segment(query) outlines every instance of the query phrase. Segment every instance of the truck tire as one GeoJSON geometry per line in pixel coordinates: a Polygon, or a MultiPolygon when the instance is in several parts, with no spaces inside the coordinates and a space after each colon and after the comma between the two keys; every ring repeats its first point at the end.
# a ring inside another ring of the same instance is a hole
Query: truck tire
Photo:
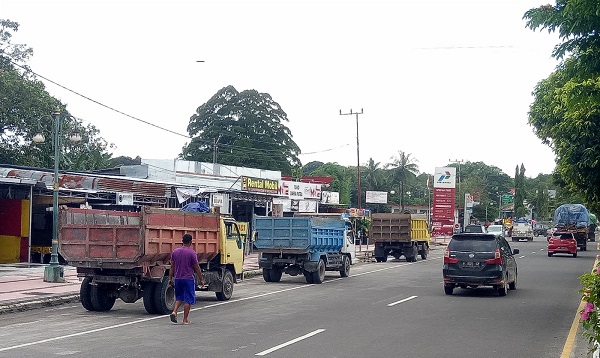
{"type": "Polygon", "coordinates": [[[222,291],[220,292],[216,292],[216,298],[220,301],[226,301],[230,299],[232,297],[234,280],[233,281],[233,276],[230,270],[225,270],[225,271],[222,282],[222,291]]]}
{"type": "Polygon", "coordinates": [[[346,256],[344,255],[342,258],[342,267],[340,270],[340,276],[343,277],[347,277],[349,276],[350,268],[350,259],[346,256]]]}
{"type": "Polygon", "coordinates": [[[96,285],[91,285],[91,303],[94,310],[100,312],[109,311],[114,306],[116,299],[115,295],[111,295],[111,284],[99,283],[96,285]]]}
{"type": "Polygon", "coordinates": [[[269,269],[263,268],[262,271],[263,278],[265,282],[272,282],[271,275],[271,273],[272,269],[269,269]]]}
{"type": "Polygon", "coordinates": [[[156,309],[156,313],[163,315],[169,314],[173,311],[175,303],[175,292],[174,287],[168,284],[169,278],[168,276],[164,276],[161,282],[156,284],[154,290],[154,304],[156,309]]]}
{"type": "Polygon", "coordinates": [[[426,260],[429,252],[429,247],[426,243],[425,245],[424,243],[423,248],[420,253],[421,258],[422,260],[426,260]]]}
{"type": "Polygon", "coordinates": [[[91,284],[92,280],[92,277],[85,277],[82,282],[80,290],[80,299],[81,303],[84,308],[85,309],[89,311],[95,311],[95,310],[92,304],[91,297],[91,292],[92,288],[91,284]]]}
{"type": "Polygon", "coordinates": [[[156,289],[157,284],[154,282],[144,282],[142,285],[143,302],[145,310],[149,314],[157,314],[158,312],[155,304],[154,293],[156,289]]]}
{"type": "Polygon", "coordinates": [[[325,271],[326,267],[325,262],[321,259],[320,259],[317,265],[317,269],[316,271],[312,273],[313,281],[316,284],[320,284],[324,281],[325,275],[325,271]]]}
{"type": "Polygon", "coordinates": [[[312,272],[304,271],[303,272],[304,276],[307,283],[309,284],[313,284],[314,282],[312,272]]]}
{"type": "Polygon", "coordinates": [[[273,268],[272,270],[271,268],[270,276],[271,282],[279,282],[281,281],[282,273],[283,273],[281,269],[277,268],[273,268]]]}
{"type": "Polygon", "coordinates": [[[454,286],[450,285],[444,285],[444,291],[446,295],[451,295],[453,294],[454,286]]]}

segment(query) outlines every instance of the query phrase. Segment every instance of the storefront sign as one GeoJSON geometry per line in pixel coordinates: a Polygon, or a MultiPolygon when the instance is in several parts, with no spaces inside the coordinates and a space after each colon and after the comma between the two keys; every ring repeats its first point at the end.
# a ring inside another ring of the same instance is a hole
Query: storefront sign
{"type": "Polygon", "coordinates": [[[272,194],[278,194],[279,184],[277,180],[273,180],[267,179],[242,176],[242,190],[252,192],[272,194]]]}

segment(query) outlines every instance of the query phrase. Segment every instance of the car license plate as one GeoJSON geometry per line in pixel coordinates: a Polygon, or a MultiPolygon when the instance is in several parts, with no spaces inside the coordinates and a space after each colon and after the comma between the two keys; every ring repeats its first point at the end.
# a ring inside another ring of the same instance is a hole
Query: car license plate
{"type": "Polygon", "coordinates": [[[480,266],[480,262],[463,262],[462,265],[463,267],[468,268],[478,268],[480,266]]]}

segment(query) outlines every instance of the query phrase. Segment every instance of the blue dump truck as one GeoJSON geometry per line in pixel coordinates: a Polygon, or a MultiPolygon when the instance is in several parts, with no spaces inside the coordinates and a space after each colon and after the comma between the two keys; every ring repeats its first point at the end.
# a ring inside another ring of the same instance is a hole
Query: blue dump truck
{"type": "Polygon", "coordinates": [[[260,254],[259,265],[263,273],[263,277],[266,282],[279,282],[284,272],[292,276],[303,274],[308,284],[319,284],[323,282],[325,277],[325,271],[339,271],[341,277],[348,277],[351,263],[351,254],[354,249],[354,243],[350,231],[350,222],[339,218],[301,217],[257,217],[253,219],[254,241],[254,246],[260,254]]]}

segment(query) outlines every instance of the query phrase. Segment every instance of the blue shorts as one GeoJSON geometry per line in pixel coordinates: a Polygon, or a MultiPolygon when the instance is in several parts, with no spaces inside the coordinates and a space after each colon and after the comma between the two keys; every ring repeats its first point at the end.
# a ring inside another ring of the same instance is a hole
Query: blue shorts
{"type": "Polygon", "coordinates": [[[195,283],[195,279],[175,279],[174,281],[175,297],[177,301],[182,301],[187,304],[195,304],[196,302],[195,283]]]}

